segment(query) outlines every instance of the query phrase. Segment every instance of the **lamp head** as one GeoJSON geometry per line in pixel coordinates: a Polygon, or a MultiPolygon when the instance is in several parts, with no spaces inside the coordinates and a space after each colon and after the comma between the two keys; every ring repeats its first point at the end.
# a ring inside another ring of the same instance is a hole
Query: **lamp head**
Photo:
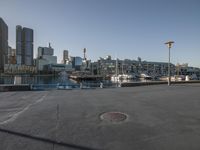
{"type": "Polygon", "coordinates": [[[169,48],[171,48],[173,43],[175,42],[173,41],[169,41],[165,43],[168,47],[169,48]]]}

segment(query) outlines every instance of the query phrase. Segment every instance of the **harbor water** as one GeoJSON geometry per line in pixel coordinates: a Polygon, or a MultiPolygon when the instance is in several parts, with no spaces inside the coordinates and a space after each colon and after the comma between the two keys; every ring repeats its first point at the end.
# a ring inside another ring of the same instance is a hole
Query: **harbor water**
{"type": "Polygon", "coordinates": [[[14,75],[8,75],[0,76],[0,84],[26,84],[33,85],[31,86],[35,89],[41,90],[44,89],[65,88],[94,88],[98,87],[102,88],[107,87],[120,87],[120,84],[123,83],[142,82],[152,82],[149,80],[143,80],[139,79],[129,80],[121,80],[113,82],[114,81],[108,80],[97,80],[93,81],[83,80],[78,82],[74,80],[69,79],[67,75],[65,74],[61,74],[59,75],[14,75]]]}

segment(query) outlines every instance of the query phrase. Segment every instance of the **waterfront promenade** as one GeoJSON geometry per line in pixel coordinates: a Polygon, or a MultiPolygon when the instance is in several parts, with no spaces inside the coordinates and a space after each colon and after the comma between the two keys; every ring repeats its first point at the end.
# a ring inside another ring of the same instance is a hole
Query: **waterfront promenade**
{"type": "Polygon", "coordinates": [[[89,89],[36,91],[16,92],[0,92],[0,150],[200,150],[200,83],[193,84],[179,84],[170,86],[164,85],[157,85],[132,87],[97,89],[89,89]],[[122,112],[125,116],[124,120],[117,115],[110,119],[101,117],[106,112],[122,112]]]}

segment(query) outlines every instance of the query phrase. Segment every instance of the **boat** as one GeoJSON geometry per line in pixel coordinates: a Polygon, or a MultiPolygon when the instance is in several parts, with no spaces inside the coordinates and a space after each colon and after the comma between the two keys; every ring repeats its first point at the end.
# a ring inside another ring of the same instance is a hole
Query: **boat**
{"type": "Polygon", "coordinates": [[[119,73],[118,66],[118,59],[116,59],[116,69],[115,74],[111,76],[111,81],[127,80],[135,79],[136,77],[136,75],[132,73],[124,73],[123,66],[122,64],[122,74],[117,74],[119,73]]]}
{"type": "Polygon", "coordinates": [[[153,77],[149,75],[144,73],[142,73],[141,72],[140,77],[146,80],[151,80],[152,78],[153,77]]]}
{"type": "Polygon", "coordinates": [[[185,76],[183,75],[176,75],[171,77],[171,81],[184,81],[185,80],[185,76]]]}
{"type": "Polygon", "coordinates": [[[133,74],[122,74],[122,78],[125,79],[135,79],[137,77],[133,74]]]}
{"type": "Polygon", "coordinates": [[[133,74],[123,74],[115,75],[117,74],[111,76],[111,78],[112,81],[125,80],[129,80],[134,79],[137,77],[133,74]]]}

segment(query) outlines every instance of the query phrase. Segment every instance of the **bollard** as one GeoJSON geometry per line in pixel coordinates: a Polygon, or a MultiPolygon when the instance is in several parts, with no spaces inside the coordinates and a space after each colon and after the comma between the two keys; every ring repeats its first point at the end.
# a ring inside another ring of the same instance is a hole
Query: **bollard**
{"type": "Polygon", "coordinates": [[[15,76],[14,79],[14,85],[17,85],[22,83],[21,77],[19,76],[15,76]]]}
{"type": "Polygon", "coordinates": [[[103,88],[103,83],[101,81],[100,85],[100,88],[103,88]]]}
{"type": "Polygon", "coordinates": [[[121,87],[121,82],[119,82],[118,87],[121,87]]]}
{"type": "Polygon", "coordinates": [[[80,89],[84,88],[83,87],[82,81],[80,84],[80,89]]]}

